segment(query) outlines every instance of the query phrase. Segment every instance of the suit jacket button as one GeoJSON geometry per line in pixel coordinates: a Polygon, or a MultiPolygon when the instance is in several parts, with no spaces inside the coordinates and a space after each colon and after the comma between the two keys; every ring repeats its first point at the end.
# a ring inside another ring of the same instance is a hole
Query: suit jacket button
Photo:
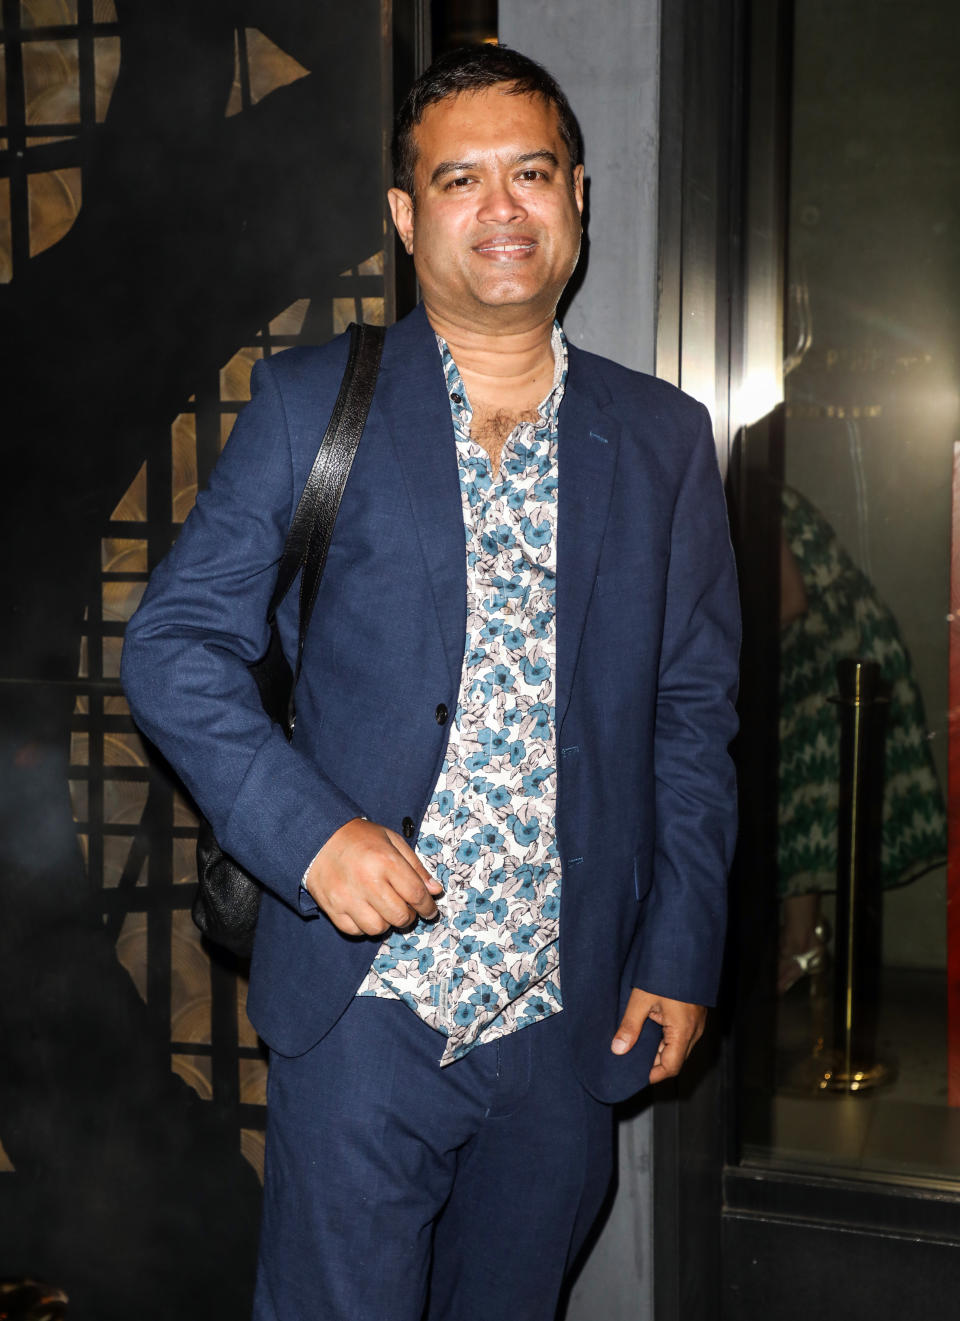
{"type": "Polygon", "coordinates": [[[415,827],[414,822],[408,815],[402,822],[402,832],[405,838],[409,839],[413,836],[415,827]]]}
{"type": "Polygon", "coordinates": [[[446,705],[442,703],[437,705],[435,712],[435,718],[437,723],[442,726],[447,722],[448,716],[448,709],[446,705]]]}

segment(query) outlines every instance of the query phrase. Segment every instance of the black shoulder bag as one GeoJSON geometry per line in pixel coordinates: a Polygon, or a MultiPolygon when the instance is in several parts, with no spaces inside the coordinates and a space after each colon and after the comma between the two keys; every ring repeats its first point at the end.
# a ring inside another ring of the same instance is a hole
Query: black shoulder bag
{"type": "MultiPolygon", "coordinates": [[[[294,691],[300,673],[304,643],[341,500],[371,404],[380,363],[384,334],[383,327],[352,324],[348,359],[337,400],[291,524],[280,561],[276,585],[266,614],[271,636],[267,653],[250,667],[266,714],[282,727],[288,739],[292,736],[295,720],[294,691]],[[295,667],[292,671],[281,649],[275,614],[301,568],[299,632],[295,667]]],[[[205,936],[244,958],[251,954],[261,895],[261,885],[220,848],[209,822],[201,817],[197,843],[198,891],[192,907],[193,921],[205,936]]]]}

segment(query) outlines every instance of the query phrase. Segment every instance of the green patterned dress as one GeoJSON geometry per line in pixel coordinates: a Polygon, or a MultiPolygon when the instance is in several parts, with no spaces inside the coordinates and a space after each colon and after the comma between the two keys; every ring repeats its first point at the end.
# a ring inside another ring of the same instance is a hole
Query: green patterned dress
{"type": "Polygon", "coordinates": [[[781,897],[836,889],[839,723],[837,707],[828,700],[837,691],[836,664],[842,658],[876,660],[890,689],[886,734],[882,856],[883,886],[903,885],[946,859],[946,819],[944,801],[933,764],[922,699],[893,616],[839,542],[832,528],[804,497],[786,486],[782,494],[783,531],[804,583],[807,611],[788,625],[781,635],[779,750],[779,890],[781,897]]]}

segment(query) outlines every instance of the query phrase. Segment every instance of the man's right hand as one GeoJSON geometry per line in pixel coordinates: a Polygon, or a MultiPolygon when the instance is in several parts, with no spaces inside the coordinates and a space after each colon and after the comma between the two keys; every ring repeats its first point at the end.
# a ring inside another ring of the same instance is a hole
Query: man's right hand
{"type": "Polygon", "coordinates": [[[306,890],[340,932],[352,936],[380,936],[392,928],[402,929],[411,926],[419,916],[431,921],[439,913],[433,896],[443,893],[442,885],[429,874],[403,837],[382,826],[356,817],[335,831],[313,860],[305,879],[306,890]]]}

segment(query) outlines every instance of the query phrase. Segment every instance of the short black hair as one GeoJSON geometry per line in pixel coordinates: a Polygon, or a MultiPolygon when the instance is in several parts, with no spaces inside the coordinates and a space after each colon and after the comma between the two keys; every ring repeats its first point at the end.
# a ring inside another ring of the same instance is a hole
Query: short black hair
{"type": "Polygon", "coordinates": [[[566,96],[552,75],[537,62],[503,45],[478,44],[460,47],[440,55],[411,87],[397,113],[392,141],[392,158],[395,186],[413,196],[414,172],[417,155],[414,131],[429,106],[457,94],[481,90],[504,83],[511,83],[510,94],[539,95],[555,106],[558,116],[560,133],[569,155],[571,170],[583,161],[583,147],[581,131],[566,96]]]}

